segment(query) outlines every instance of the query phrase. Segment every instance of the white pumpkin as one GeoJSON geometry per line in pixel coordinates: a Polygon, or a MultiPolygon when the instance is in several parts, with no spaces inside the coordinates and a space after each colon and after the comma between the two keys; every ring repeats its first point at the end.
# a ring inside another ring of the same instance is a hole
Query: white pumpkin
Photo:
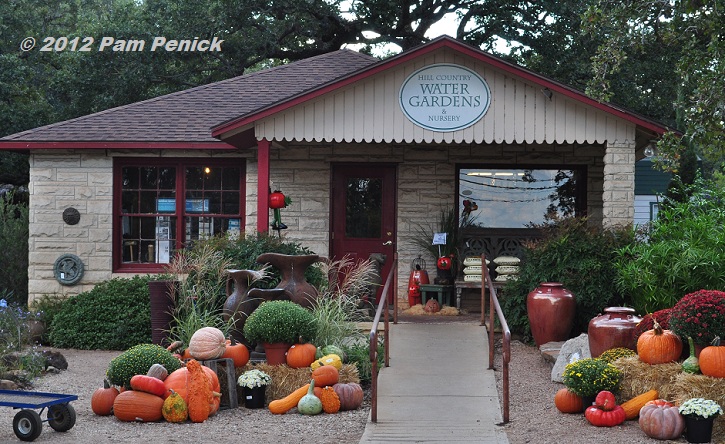
{"type": "Polygon", "coordinates": [[[207,360],[216,359],[224,354],[226,347],[226,340],[222,331],[214,327],[204,327],[197,330],[192,336],[188,348],[192,357],[198,360],[207,360]]]}

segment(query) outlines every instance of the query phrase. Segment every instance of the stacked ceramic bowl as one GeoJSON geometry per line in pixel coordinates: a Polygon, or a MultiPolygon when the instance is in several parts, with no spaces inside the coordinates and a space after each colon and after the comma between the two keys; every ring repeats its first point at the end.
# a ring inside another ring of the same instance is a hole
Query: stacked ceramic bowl
{"type": "Polygon", "coordinates": [[[513,256],[500,256],[492,260],[496,266],[495,271],[497,275],[494,280],[497,282],[504,282],[518,278],[520,259],[513,256]]]}
{"type": "MultiPolygon", "coordinates": [[[[481,257],[472,256],[465,259],[463,263],[464,267],[463,271],[464,275],[464,281],[469,282],[482,282],[482,262],[481,257]]],[[[491,262],[486,260],[486,266],[491,262]]]]}

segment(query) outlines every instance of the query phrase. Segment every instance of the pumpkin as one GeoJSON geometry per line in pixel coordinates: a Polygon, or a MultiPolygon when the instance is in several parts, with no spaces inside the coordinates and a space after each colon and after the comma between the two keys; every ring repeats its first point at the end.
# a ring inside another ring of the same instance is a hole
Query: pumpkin
{"type": "Polygon", "coordinates": [[[340,402],[339,398],[337,394],[332,387],[328,386],[323,388],[320,395],[315,394],[320,398],[322,404],[323,412],[332,414],[337,413],[340,409],[340,402]]]}
{"type": "Polygon", "coordinates": [[[313,378],[310,383],[308,388],[308,392],[298,401],[297,408],[299,413],[305,415],[316,415],[322,412],[322,402],[318,397],[314,395],[314,385],[315,383],[313,378]]]}
{"type": "Polygon", "coordinates": [[[136,421],[147,422],[158,421],[163,417],[162,410],[164,399],[158,396],[144,392],[132,390],[126,390],[118,395],[114,400],[113,409],[114,416],[122,421],[136,421]]]}
{"type": "Polygon", "coordinates": [[[440,305],[436,299],[429,299],[426,303],[424,307],[424,311],[428,313],[436,313],[440,311],[441,309],[440,305]]]}
{"type": "Polygon", "coordinates": [[[625,412],[625,416],[626,420],[631,420],[635,418],[639,415],[640,409],[646,404],[657,399],[658,398],[658,394],[657,390],[652,389],[637,396],[621,404],[622,407],[625,412]]]}
{"type": "Polygon", "coordinates": [[[315,385],[320,387],[331,386],[339,382],[339,371],[334,366],[330,365],[324,365],[319,367],[312,371],[312,377],[315,381],[315,385]]]}
{"type": "Polygon", "coordinates": [[[716,336],[711,345],[704,348],[700,353],[699,360],[700,370],[703,375],[719,378],[725,378],[725,346],[720,346],[720,337],[716,336]]]}
{"type": "Polygon", "coordinates": [[[659,364],[677,361],[682,353],[682,342],[678,336],[671,331],[663,329],[655,319],[653,329],[642,333],[638,339],[637,344],[637,352],[641,361],[650,364],[659,364]]]}
{"type": "Polygon", "coordinates": [[[162,416],[169,422],[176,423],[185,422],[188,418],[188,408],[186,403],[180,395],[172,390],[170,395],[167,397],[162,406],[162,416]]]}
{"type": "MultiPolygon", "coordinates": [[[[187,386],[188,370],[185,366],[171,373],[164,382],[164,385],[167,390],[165,396],[170,395],[172,389],[176,392],[188,403],[188,391],[187,386]]],[[[220,385],[217,374],[212,370],[206,366],[202,366],[203,371],[206,373],[211,390],[216,393],[221,393],[220,385]]],[[[219,397],[214,396],[213,404],[211,414],[215,413],[219,407],[220,401],[219,397]]]]}
{"type": "Polygon", "coordinates": [[[187,403],[189,416],[192,422],[198,423],[203,422],[208,418],[211,412],[214,397],[210,387],[208,378],[202,369],[202,365],[197,361],[193,359],[187,363],[188,375],[188,381],[187,385],[188,393],[188,399],[187,403]]]}
{"type": "Polygon", "coordinates": [[[595,398],[595,405],[599,408],[605,411],[609,411],[613,410],[616,406],[616,399],[613,393],[609,391],[603,390],[598,393],[595,398]]]}
{"type": "Polygon", "coordinates": [[[283,414],[295,407],[296,407],[300,399],[308,393],[310,384],[305,384],[305,385],[297,389],[282,399],[271,401],[268,406],[271,413],[276,414],[283,414]]]}
{"type": "Polygon", "coordinates": [[[333,386],[333,388],[340,400],[340,411],[350,410],[354,410],[360,407],[363,401],[363,391],[360,385],[356,383],[338,383],[333,386]]]}
{"type": "Polygon", "coordinates": [[[330,354],[323,357],[312,362],[310,366],[313,370],[321,366],[326,365],[331,365],[340,370],[342,367],[342,363],[341,359],[338,355],[334,354],[330,354]]]}
{"type": "Polygon", "coordinates": [[[661,440],[677,440],[682,434],[685,427],[684,417],[679,413],[678,407],[671,405],[659,405],[649,402],[639,411],[639,425],[642,431],[649,437],[661,440]]]}
{"type": "Polygon", "coordinates": [[[582,397],[572,392],[567,388],[562,388],[555,393],[554,401],[555,405],[558,410],[563,413],[581,413],[584,409],[582,397]]]}
{"type": "Polygon", "coordinates": [[[214,327],[202,327],[195,332],[190,339],[188,348],[192,358],[199,360],[210,360],[218,358],[225,353],[226,345],[226,340],[222,331],[214,327]]]}
{"type": "Polygon", "coordinates": [[[221,356],[222,360],[223,359],[229,358],[233,360],[235,368],[243,367],[249,361],[250,357],[249,349],[245,345],[241,343],[237,343],[233,338],[230,343],[226,345],[225,351],[221,356]]]}
{"type": "Polygon", "coordinates": [[[95,390],[91,398],[91,406],[92,410],[96,415],[105,416],[110,415],[112,411],[115,398],[119,395],[119,390],[116,388],[111,386],[108,380],[104,378],[104,386],[95,390]]]}
{"type": "Polygon", "coordinates": [[[696,351],[692,337],[688,337],[689,350],[690,354],[688,358],[682,363],[683,372],[692,374],[696,374],[700,373],[700,369],[698,357],[696,355],[696,351]]]}
{"type": "Polygon", "coordinates": [[[131,378],[130,383],[131,389],[153,394],[162,397],[166,394],[166,388],[163,382],[157,378],[145,375],[136,375],[131,378]]]}
{"type": "Polygon", "coordinates": [[[168,376],[168,371],[163,365],[156,363],[151,366],[148,371],[146,375],[152,377],[156,378],[162,381],[168,376]]]}
{"type": "Polygon", "coordinates": [[[303,344],[299,343],[291,346],[287,351],[286,360],[288,366],[292,368],[300,368],[309,367],[315,360],[317,349],[313,344],[307,343],[303,344]]]}
{"type": "Polygon", "coordinates": [[[625,421],[625,413],[621,406],[617,405],[612,410],[606,411],[596,406],[591,406],[585,409],[585,418],[593,425],[600,427],[612,427],[621,424],[625,421]]]}

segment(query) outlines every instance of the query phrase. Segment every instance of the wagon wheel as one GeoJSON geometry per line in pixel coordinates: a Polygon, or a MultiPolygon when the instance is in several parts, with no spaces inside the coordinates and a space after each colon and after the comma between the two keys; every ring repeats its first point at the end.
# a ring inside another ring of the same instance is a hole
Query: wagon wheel
{"type": "Polygon", "coordinates": [[[48,410],[48,424],[56,431],[61,432],[65,432],[71,429],[74,425],[76,421],[76,413],[73,407],[69,404],[57,404],[49,406],[48,410]]]}
{"type": "Polygon", "coordinates": [[[13,429],[16,435],[20,440],[27,441],[33,441],[41,434],[42,428],[42,420],[39,414],[33,410],[25,410],[25,409],[18,412],[15,416],[13,422],[13,429]]]}

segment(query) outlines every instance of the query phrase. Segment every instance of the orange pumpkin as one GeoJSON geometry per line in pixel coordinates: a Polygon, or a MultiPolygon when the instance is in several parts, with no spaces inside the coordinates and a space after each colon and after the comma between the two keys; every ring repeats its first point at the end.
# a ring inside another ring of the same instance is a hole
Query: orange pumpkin
{"type": "Polygon", "coordinates": [[[145,392],[153,394],[157,396],[163,397],[167,391],[163,381],[155,377],[144,375],[134,375],[130,381],[130,385],[133,390],[145,392]]]}
{"type": "Polygon", "coordinates": [[[194,359],[201,360],[206,360],[217,359],[224,353],[226,346],[226,340],[222,331],[214,327],[202,327],[195,332],[190,339],[188,348],[191,355],[194,359]]]}
{"type": "MultiPolygon", "coordinates": [[[[164,397],[168,397],[171,393],[171,389],[172,389],[181,396],[188,405],[188,392],[187,383],[188,371],[185,366],[173,372],[163,381],[167,391],[164,397]]],[[[221,392],[219,380],[215,372],[206,366],[202,366],[203,371],[207,374],[210,386],[213,392],[217,393],[221,392]]],[[[220,397],[214,395],[214,399],[211,413],[218,411],[220,403],[220,397]]]]}
{"type": "Polygon", "coordinates": [[[711,345],[704,348],[701,352],[699,358],[700,371],[704,375],[719,378],[725,378],[725,346],[720,346],[720,337],[716,336],[711,345]]]}
{"type": "Polygon", "coordinates": [[[248,348],[244,344],[231,340],[226,346],[225,350],[221,357],[223,359],[228,358],[233,359],[235,369],[236,368],[242,367],[246,365],[250,358],[250,354],[248,348]]]}
{"type": "Polygon", "coordinates": [[[162,418],[162,410],[164,399],[158,396],[144,392],[132,390],[127,390],[117,396],[114,401],[113,406],[113,412],[115,417],[122,421],[135,421],[148,422],[157,421],[162,418]]]}
{"type": "Polygon", "coordinates": [[[560,388],[555,395],[554,400],[556,408],[563,413],[581,413],[584,409],[582,397],[572,392],[567,388],[560,388]]]}
{"type": "Polygon", "coordinates": [[[315,386],[323,387],[327,386],[331,386],[339,382],[339,372],[335,366],[329,365],[323,365],[313,370],[312,374],[312,378],[315,382],[315,386]]]}
{"type": "Polygon", "coordinates": [[[104,416],[110,415],[112,411],[115,399],[119,394],[119,390],[116,388],[111,386],[108,380],[104,380],[104,387],[96,389],[92,395],[91,404],[92,411],[97,415],[104,416]]]}
{"type": "Polygon", "coordinates": [[[683,346],[679,337],[671,331],[663,329],[655,319],[653,329],[642,333],[638,339],[637,344],[637,352],[641,361],[650,364],[659,364],[677,361],[681,355],[683,346]]]}
{"type": "Polygon", "coordinates": [[[292,368],[301,368],[308,367],[315,361],[317,348],[313,344],[307,343],[299,343],[293,345],[288,349],[286,359],[287,365],[292,368]]]}

